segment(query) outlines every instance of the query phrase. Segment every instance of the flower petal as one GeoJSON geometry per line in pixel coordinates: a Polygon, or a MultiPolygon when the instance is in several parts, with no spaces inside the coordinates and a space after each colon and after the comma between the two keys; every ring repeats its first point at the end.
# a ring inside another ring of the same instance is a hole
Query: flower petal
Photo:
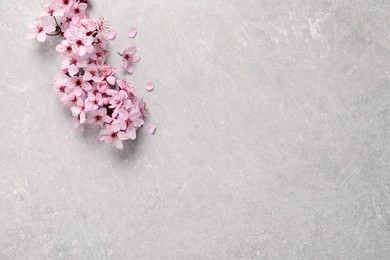
{"type": "Polygon", "coordinates": [[[116,31],[113,29],[109,29],[108,34],[109,35],[107,35],[109,40],[113,40],[116,36],[116,31]]]}
{"type": "Polygon", "coordinates": [[[124,140],[128,140],[129,138],[129,137],[125,132],[121,131],[120,132],[119,131],[117,135],[120,141],[121,139],[123,141],[124,140]]]}
{"type": "Polygon", "coordinates": [[[132,62],[137,63],[141,60],[141,56],[137,55],[139,54],[134,54],[132,60],[132,62]]]}
{"type": "Polygon", "coordinates": [[[135,37],[137,34],[137,29],[135,27],[131,27],[129,30],[128,34],[129,38],[135,38],[135,37]]]}
{"type": "Polygon", "coordinates": [[[86,53],[86,48],[83,46],[80,47],[78,52],[79,56],[84,56],[86,53]]]}
{"type": "Polygon", "coordinates": [[[114,145],[117,149],[122,150],[123,150],[123,144],[121,140],[117,139],[118,140],[114,140],[114,145]]]}
{"type": "Polygon", "coordinates": [[[78,67],[72,64],[72,66],[71,64],[68,68],[68,72],[71,77],[72,77],[78,73],[79,71],[78,67]]]}
{"type": "Polygon", "coordinates": [[[124,51],[131,55],[135,54],[137,51],[137,49],[135,45],[133,45],[129,47],[124,51]]]}
{"type": "Polygon", "coordinates": [[[86,118],[85,112],[83,111],[81,111],[80,116],[80,123],[83,124],[85,122],[86,118]]]}
{"type": "Polygon", "coordinates": [[[37,39],[39,42],[44,42],[46,39],[46,34],[43,32],[39,33],[38,32],[37,39]]]}
{"type": "Polygon", "coordinates": [[[34,32],[32,32],[26,35],[27,40],[28,39],[32,39],[35,38],[37,34],[34,32]]]}
{"type": "Polygon", "coordinates": [[[117,120],[115,120],[111,125],[111,127],[112,131],[117,132],[119,132],[121,127],[120,126],[120,122],[117,120]]]}
{"type": "Polygon", "coordinates": [[[86,10],[88,6],[88,4],[84,3],[79,3],[78,6],[79,9],[82,10],[86,10]]]}
{"type": "Polygon", "coordinates": [[[83,80],[88,81],[92,80],[92,78],[93,78],[91,73],[88,71],[86,71],[83,76],[83,80]]]}
{"type": "Polygon", "coordinates": [[[147,82],[145,86],[145,89],[148,91],[153,91],[154,89],[154,83],[150,81],[151,82],[147,82]]]}
{"type": "Polygon", "coordinates": [[[131,140],[135,140],[136,138],[136,129],[133,127],[129,127],[131,128],[128,128],[126,133],[127,135],[131,140]]]}
{"type": "Polygon", "coordinates": [[[44,28],[44,32],[47,33],[51,33],[55,31],[56,29],[57,28],[53,25],[48,25],[44,28]]]}
{"type": "Polygon", "coordinates": [[[132,74],[133,72],[133,65],[130,64],[127,68],[128,69],[126,69],[128,73],[132,74]]]}
{"type": "Polygon", "coordinates": [[[152,124],[150,124],[147,126],[147,130],[150,134],[154,134],[156,130],[157,126],[156,128],[156,125],[152,124]]]}
{"type": "Polygon", "coordinates": [[[107,82],[111,85],[115,85],[116,80],[115,77],[111,76],[107,78],[107,82]]]}
{"type": "Polygon", "coordinates": [[[129,62],[125,59],[122,60],[122,65],[123,69],[125,69],[126,70],[129,65],[129,62]]]}
{"type": "Polygon", "coordinates": [[[79,115],[81,111],[80,107],[77,106],[73,106],[71,109],[73,117],[74,115],[75,117],[79,115]]]}
{"type": "Polygon", "coordinates": [[[77,88],[74,88],[73,92],[75,96],[79,97],[81,95],[82,91],[83,90],[79,87],[75,87],[77,88]]]}

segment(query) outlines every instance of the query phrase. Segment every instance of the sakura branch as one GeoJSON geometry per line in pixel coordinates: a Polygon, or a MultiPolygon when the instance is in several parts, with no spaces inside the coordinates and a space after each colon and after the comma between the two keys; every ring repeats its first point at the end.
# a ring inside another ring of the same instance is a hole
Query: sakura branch
{"type": "MultiPolygon", "coordinates": [[[[53,83],[56,95],[60,102],[70,110],[73,116],[73,127],[81,132],[85,125],[93,125],[101,128],[97,138],[101,142],[113,144],[117,149],[123,149],[123,141],[136,139],[138,129],[143,126],[145,117],[149,116],[149,112],[144,101],[136,97],[134,86],[125,80],[118,80],[115,76],[117,69],[107,64],[109,42],[115,38],[116,32],[105,23],[103,19],[90,18],[87,10],[88,0],[55,0],[45,6],[43,14],[33,23],[29,26],[30,32],[27,37],[31,39],[35,38],[40,42],[44,42],[48,36],[59,36],[64,38],[56,48],[64,57],[61,67],[63,75],[55,78],[53,83]]],[[[133,45],[119,53],[122,57],[122,68],[130,74],[134,72],[134,65],[139,62],[141,58],[137,53],[137,47],[133,45]]],[[[134,38],[138,32],[132,26],[128,32],[129,38],[134,38]]],[[[154,133],[156,126],[151,124],[147,128],[148,132],[154,133]]],[[[148,82],[146,90],[151,91],[153,83],[148,82]]]]}

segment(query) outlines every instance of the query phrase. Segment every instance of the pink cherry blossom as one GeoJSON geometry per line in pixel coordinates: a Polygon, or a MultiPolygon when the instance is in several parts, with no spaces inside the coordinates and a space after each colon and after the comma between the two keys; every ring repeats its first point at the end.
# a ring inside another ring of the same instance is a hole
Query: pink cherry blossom
{"type": "Polygon", "coordinates": [[[83,56],[87,53],[91,53],[93,51],[93,47],[92,45],[93,41],[93,37],[87,35],[84,27],[83,27],[73,31],[67,31],[70,33],[64,37],[68,37],[68,40],[71,44],[73,49],[77,52],[79,56],[83,56]]]}
{"type": "Polygon", "coordinates": [[[135,89],[133,85],[125,80],[118,80],[118,85],[120,89],[125,91],[129,94],[132,93],[134,93],[135,89]]]}
{"type": "Polygon", "coordinates": [[[101,130],[98,137],[98,140],[107,143],[111,143],[118,149],[122,150],[123,148],[123,144],[122,140],[126,140],[127,136],[126,135],[123,131],[119,131],[118,129],[113,129],[111,125],[107,124],[105,129],[101,130]]]}
{"type": "Polygon", "coordinates": [[[110,89],[105,92],[109,95],[109,96],[108,100],[110,105],[109,108],[113,109],[118,108],[121,106],[122,106],[123,102],[128,98],[128,94],[124,91],[122,90],[118,91],[110,89]]]}
{"type": "Polygon", "coordinates": [[[69,94],[73,91],[67,85],[68,79],[62,78],[55,78],[53,84],[55,88],[55,94],[58,99],[64,104],[68,105],[69,101],[69,94]]]}
{"type": "Polygon", "coordinates": [[[73,93],[77,96],[80,96],[83,90],[89,90],[93,87],[92,86],[88,81],[84,81],[82,77],[75,77],[77,76],[73,77],[69,80],[68,81],[67,86],[71,89],[73,89],[73,93]]]}
{"type": "MultiPolygon", "coordinates": [[[[116,37],[116,31],[112,28],[102,19],[96,19],[89,16],[87,8],[88,0],[55,0],[45,5],[43,15],[29,27],[31,31],[27,38],[36,38],[43,43],[48,35],[62,37],[60,42],[55,49],[64,56],[61,68],[64,76],[54,78],[54,93],[61,103],[70,110],[74,118],[71,125],[78,131],[83,131],[85,124],[101,127],[98,137],[99,141],[112,144],[119,149],[123,149],[123,141],[136,139],[138,130],[144,125],[144,119],[149,113],[145,101],[135,96],[135,87],[129,81],[117,79],[116,75],[117,69],[107,64],[109,43],[116,37]]],[[[140,61],[136,46],[131,46],[121,53],[123,57],[122,66],[127,72],[132,73],[134,64],[140,61]]],[[[136,28],[131,28],[128,33],[128,37],[135,37],[137,33],[136,28]]],[[[149,85],[145,86],[150,89],[153,84],[149,85]]]]}
{"type": "Polygon", "coordinates": [[[67,55],[68,55],[72,54],[74,50],[73,49],[72,45],[66,40],[63,40],[61,43],[56,46],[56,50],[61,53],[67,55]]]}
{"type": "Polygon", "coordinates": [[[133,72],[133,66],[134,64],[139,62],[141,58],[136,52],[137,52],[137,50],[136,46],[131,46],[124,50],[122,54],[122,65],[125,70],[127,70],[128,73],[132,74],[133,72]]]}
{"type": "Polygon", "coordinates": [[[102,81],[96,84],[98,85],[96,87],[99,92],[105,94],[106,92],[109,88],[109,86],[107,82],[106,81],[102,81]]]}
{"type": "Polygon", "coordinates": [[[101,79],[104,80],[105,80],[111,85],[115,85],[116,81],[116,79],[114,75],[117,71],[117,69],[107,65],[103,65],[99,67],[99,74],[101,75],[101,79]]]}
{"type": "Polygon", "coordinates": [[[73,7],[70,12],[71,12],[73,16],[81,19],[85,15],[88,5],[89,4],[85,3],[76,2],[73,6],[73,7]]]}
{"type": "Polygon", "coordinates": [[[125,120],[127,127],[126,133],[132,141],[136,139],[136,130],[141,127],[144,123],[143,117],[139,110],[135,109],[132,109],[128,114],[128,118],[125,120]]]}
{"type": "Polygon", "coordinates": [[[64,10],[60,8],[59,7],[55,2],[47,4],[44,8],[44,11],[42,15],[40,16],[55,16],[60,17],[64,15],[64,10]]]}
{"type": "Polygon", "coordinates": [[[36,39],[40,42],[44,42],[46,39],[47,34],[50,33],[54,32],[56,29],[54,25],[50,24],[46,18],[47,17],[42,17],[42,18],[33,23],[29,25],[30,32],[31,33],[26,36],[29,39],[38,38],[36,39]]]}
{"type": "Polygon", "coordinates": [[[111,123],[112,121],[111,116],[110,118],[107,114],[107,109],[103,107],[102,109],[90,111],[88,114],[88,117],[86,121],[87,124],[96,124],[102,126],[105,124],[103,123],[111,123]]]}
{"type": "Polygon", "coordinates": [[[86,109],[88,109],[88,111],[94,110],[98,110],[99,108],[99,107],[103,106],[104,102],[104,99],[101,93],[100,92],[96,92],[96,94],[91,92],[88,92],[85,102],[86,109]]]}
{"type": "Polygon", "coordinates": [[[72,77],[77,74],[78,74],[80,68],[85,68],[87,65],[87,61],[82,57],[76,55],[72,53],[64,59],[62,63],[61,68],[64,72],[65,73],[67,73],[72,77]]]}
{"type": "Polygon", "coordinates": [[[83,78],[86,81],[90,81],[92,80],[97,83],[103,80],[101,79],[103,78],[99,77],[99,67],[95,64],[87,64],[89,65],[85,68],[83,78]]]}
{"type": "Polygon", "coordinates": [[[61,10],[67,11],[72,5],[73,7],[74,1],[72,0],[57,0],[53,2],[55,3],[54,4],[58,6],[60,6],[58,7],[62,9],[61,10]]]}

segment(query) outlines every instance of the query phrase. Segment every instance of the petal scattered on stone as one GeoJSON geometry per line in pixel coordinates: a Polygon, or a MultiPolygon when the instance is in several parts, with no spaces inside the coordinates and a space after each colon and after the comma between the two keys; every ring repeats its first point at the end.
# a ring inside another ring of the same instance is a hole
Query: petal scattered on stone
{"type": "Polygon", "coordinates": [[[116,38],[116,31],[115,30],[111,28],[111,29],[108,30],[108,36],[109,40],[112,40],[116,38]]]}
{"type": "Polygon", "coordinates": [[[128,34],[129,38],[135,38],[137,34],[137,29],[135,27],[131,27],[129,30],[128,34]]]}
{"type": "Polygon", "coordinates": [[[154,89],[154,83],[152,82],[147,82],[145,87],[147,91],[153,91],[154,89]]]}
{"type": "Polygon", "coordinates": [[[154,134],[156,130],[157,126],[156,128],[156,125],[152,124],[150,124],[147,126],[147,130],[150,134],[154,134]]]}

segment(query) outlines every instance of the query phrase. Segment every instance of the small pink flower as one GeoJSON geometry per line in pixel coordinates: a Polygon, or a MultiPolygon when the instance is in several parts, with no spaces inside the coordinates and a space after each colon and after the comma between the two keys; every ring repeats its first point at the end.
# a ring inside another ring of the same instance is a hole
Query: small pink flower
{"type": "Polygon", "coordinates": [[[72,30],[66,30],[64,35],[72,46],[73,50],[80,56],[83,56],[88,53],[92,53],[94,48],[92,45],[94,39],[92,36],[88,36],[84,27],[80,27],[82,28],[75,28],[72,30]]]}
{"type": "Polygon", "coordinates": [[[54,32],[56,29],[54,25],[50,24],[49,23],[46,18],[42,18],[28,26],[31,32],[26,36],[29,39],[38,38],[36,39],[40,42],[44,42],[46,39],[46,34],[54,32]]]}
{"type": "Polygon", "coordinates": [[[76,2],[73,7],[73,16],[83,17],[85,15],[87,7],[88,7],[88,4],[86,3],[80,3],[76,2]]]}
{"type": "Polygon", "coordinates": [[[107,124],[105,129],[101,130],[99,134],[98,139],[99,140],[106,143],[111,143],[118,149],[122,150],[123,148],[123,144],[122,140],[126,140],[126,134],[122,131],[121,131],[115,127],[117,126],[112,127],[112,125],[107,124]]]}
{"type": "MultiPolygon", "coordinates": [[[[123,120],[119,118],[112,121],[114,122],[111,123],[111,127],[114,131],[118,131],[117,132],[126,130],[126,124],[124,120],[123,122],[123,120]]],[[[125,138],[124,135],[123,137],[125,138]]],[[[126,139],[121,139],[124,140],[126,139]]]]}
{"type": "Polygon", "coordinates": [[[62,103],[66,103],[68,100],[68,94],[73,91],[67,87],[67,79],[57,78],[56,77],[53,84],[55,88],[55,91],[56,95],[58,98],[62,103]]]}
{"type": "Polygon", "coordinates": [[[97,90],[101,93],[105,94],[106,92],[109,88],[108,83],[106,81],[102,81],[98,83],[97,86],[97,90]]]}
{"type": "Polygon", "coordinates": [[[123,105],[124,100],[128,98],[128,96],[126,92],[122,90],[118,91],[111,89],[110,89],[105,92],[110,96],[108,99],[110,105],[109,108],[114,109],[118,107],[118,108],[123,105]]]}
{"type": "Polygon", "coordinates": [[[92,18],[87,17],[89,18],[84,18],[80,20],[80,26],[83,26],[86,30],[88,32],[92,32],[90,33],[91,35],[93,31],[97,30],[96,20],[92,18]]]}
{"type": "Polygon", "coordinates": [[[141,57],[136,53],[137,51],[136,46],[132,46],[128,48],[124,50],[124,51],[122,54],[122,65],[125,70],[127,70],[128,73],[132,74],[133,72],[133,64],[137,63],[140,61],[141,57]]]}
{"type": "Polygon", "coordinates": [[[79,73],[79,69],[81,68],[85,68],[87,66],[87,62],[84,58],[77,55],[70,55],[70,56],[65,58],[62,63],[61,68],[64,72],[65,73],[67,72],[72,77],[77,74],[79,73]]]}
{"type": "Polygon", "coordinates": [[[87,124],[97,124],[103,126],[105,122],[106,123],[111,123],[112,121],[111,116],[110,118],[107,114],[107,110],[106,108],[102,108],[98,110],[91,111],[88,113],[88,117],[86,121],[87,124]]]}
{"type": "Polygon", "coordinates": [[[103,98],[102,94],[98,92],[95,94],[91,92],[89,92],[85,101],[85,106],[87,111],[96,110],[98,110],[99,106],[102,106],[103,104],[103,98]]]}
{"type": "Polygon", "coordinates": [[[86,81],[88,81],[92,80],[97,83],[102,81],[102,79],[99,74],[99,69],[97,65],[93,64],[89,64],[85,69],[85,74],[84,72],[83,79],[86,81]]]}
{"type": "Polygon", "coordinates": [[[144,121],[142,115],[139,110],[137,106],[133,106],[130,110],[131,111],[128,111],[124,109],[120,109],[118,112],[117,119],[121,124],[121,130],[124,130],[126,135],[126,140],[128,139],[135,140],[136,138],[136,130],[144,124],[144,121]]]}
{"type": "Polygon", "coordinates": [[[69,55],[73,53],[73,48],[71,44],[66,40],[63,40],[61,43],[56,46],[56,50],[61,53],[67,55],[69,55]]]}
{"type": "Polygon", "coordinates": [[[68,94],[67,100],[64,100],[63,104],[69,107],[76,106],[81,106],[84,102],[84,98],[85,100],[86,95],[83,91],[80,96],[77,96],[72,92],[68,94]]]}
{"type": "Polygon", "coordinates": [[[47,4],[44,8],[45,9],[42,15],[43,16],[55,16],[60,17],[64,15],[64,10],[54,3],[49,3],[51,4],[47,4]]]}
{"type": "Polygon", "coordinates": [[[64,10],[68,10],[71,6],[73,6],[74,1],[72,0],[56,0],[55,3],[57,5],[62,9],[64,10]]]}
{"type": "Polygon", "coordinates": [[[82,92],[82,90],[88,91],[89,90],[92,88],[91,84],[88,82],[84,81],[82,77],[72,77],[68,82],[67,86],[72,89],[73,89],[73,93],[77,96],[80,96],[82,92]]]}
{"type": "Polygon", "coordinates": [[[133,93],[134,93],[135,90],[133,85],[125,80],[118,80],[117,82],[120,89],[126,91],[128,94],[133,93]]]}
{"type": "Polygon", "coordinates": [[[116,81],[116,77],[115,79],[114,75],[117,71],[117,69],[107,65],[102,65],[104,66],[100,66],[99,71],[100,76],[101,74],[101,79],[104,80],[104,79],[111,85],[115,85],[116,81]]]}

